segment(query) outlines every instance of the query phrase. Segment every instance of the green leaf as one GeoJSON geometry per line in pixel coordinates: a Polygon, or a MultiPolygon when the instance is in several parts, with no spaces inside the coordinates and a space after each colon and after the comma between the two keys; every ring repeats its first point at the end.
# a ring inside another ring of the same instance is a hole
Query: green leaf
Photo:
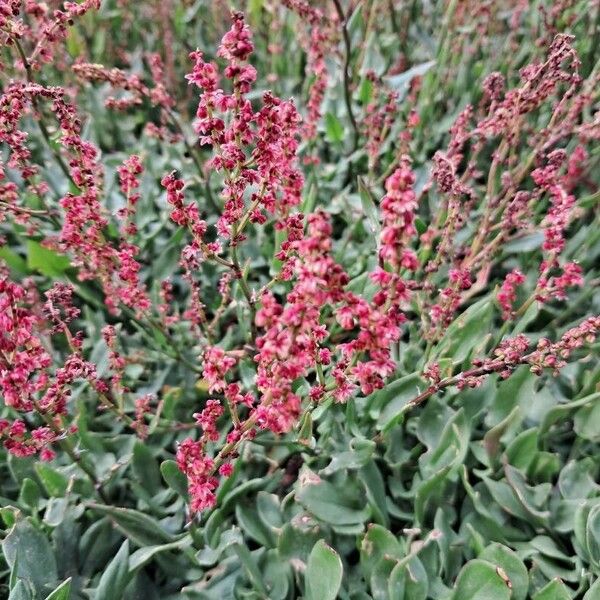
{"type": "Polygon", "coordinates": [[[568,589],[560,579],[554,579],[533,596],[533,600],[571,600],[572,596],[568,589]]]}
{"type": "Polygon", "coordinates": [[[260,16],[261,11],[263,7],[263,0],[250,0],[248,6],[248,12],[253,22],[259,22],[260,16]]]}
{"type": "Polygon", "coordinates": [[[147,445],[138,440],[134,445],[133,454],[133,469],[136,476],[144,488],[152,495],[156,494],[161,488],[161,482],[160,471],[156,459],[147,445]]]}
{"type": "Polygon", "coordinates": [[[360,505],[356,498],[352,498],[342,490],[338,490],[329,482],[322,480],[317,483],[311,483],[300,488],[296,493],[296,499],[310,512],[319,519],[333,525],[349,525],[362,523],[370,517],[370,509],[360,505]]]}
{"type": "Polygon", "coordinates": [[[298,432],[298,439],[299,443],[304,444],[308,446],[311,444],[311,440],[313,436],[313,425],[312,412],[306,411],[302,417],[298,432]]]}
{"type": "Polygon", "coordinates": [[[69,600],[71,595],[71,578],[69,578],[63,582],[53,591],[47,596],[45,600],[69,600]]]}
{"type": "Polygon", "coordinates": [[[429,448],[433,448],[439,445],[440,439],[449,422],[454,418],[456,412],[449,407],[447,401],[434,396],[426,402],[419,415],[418,420],[416,434],[419,440],[429,448]]]}
{"type": "MultiPolygon", "coordinates": [[[[510,444],[506,450],[506,457],[509,464],[514,467],[524,472],[528,472],[529,468],[536,459],[538,454],[538,445],[539,437],[537,428],[531,428],[520,433],[510,444]]],[[[518,406],[513,410],[518,410],[518,406]]]]}
{"type": "Polygon", "coordinates": [[[573,529],[576,540],[581,547],[581,551],[588,560],[590,560],[589,555],[587,538],[588,532],[588,519],[592,509],[600,505],[600,498],[593,498],[579,503],[574,514],[573,529]]]}
{"type": "Polygon", "coordinates": [[[272,531],[261,520],[255,507],[247,504],[240,503],[235,506],[235,512],[238,523],[241,528],[247,536],[255,540],[260,546],[267,547],[273,547],[275,544],[275,539],[272,531]]]}
{"type": "Polygon", "coordinates": [[[388,528],[389,520],[387,508],[386,497],[385,484],[379,468],[374,460],[370,460],[365,466],[360,469],[359,476],[365,487],[366,495],[373,512],[373,520],[388,528]]]}
{"type": "Polygon", "coordinates": [[[578,203],[581,207],[586,208],[591,208],[597,205],[598,201],[600,197],[600,191],[597,191],[592,194],[587,195],[578,199],[578,203]]]}
{"type": "Polygon", "coordinates": [[[367,77],[363,77],[359,89],[358,98],[361,104],[366,106],[369,102],[372,96],[373,88],[373,84],[367,77]]]}
{"type": "Polygon", "coordinates": [[[384,78],[392,89],[401,94],[406,93],[413,78],[424,75],[428,71],[436,64],[436,60],[431,60],[418,64],[407,70],[397,75],[388,76],[384,78]]]}
{"type": "Polygon", "coordinates": [[[109,517],[120,531],[132,541],[141,546],[155,545],[159,545],[176,541],[176,537],[169,533],[160,526],[157,521],[150,516],[133,509],[114,507],[90,502],[86,505],[93,510],[109,517]]]}
{"type": "Polygon", "coordinates": [[[16,253],[11,250],[8,246],[2,246],[0,249],[0,258],[9,266],[11,270],[21,275],[26,275],[29,273],[26,261],[20,256],[16,253]]]}
{"type": "Polygon", "coordinates": [[[484,549],[478,558],[486,561],[502,569],[510,581],[510,588],[512,593],[511,600],[526,600],[529,585],[529,579],[527,569],[521,560],[514,551],[507,547],[498,543],[494,543],[484,549]]]}
{"type": "Polygon", "coordinates": [[[310,554],[305,575],[306,591],[306,596],[307,600],[335,600],[341,585],[343,573],[343,568],[341,560],[336,551],[326,544],[324,540],[319,540],[314,546],[310,554]]]}
{"type": "Polygon", "coordinates": [[[390,574],[388,585],[390,599],[395,598],[402,598],[405,600],[426,600],[428,596],[429,586],[429,579],[426,571],[421,561],[417,557],[413,557],[407,562],[403,561],[397,564],[393,569],[390,574]]]}
{"type": "Polygon", "coordinates": [[[24,580],[19,580],[16,584],[12,589],[9,596],[8,595],[8,600],[34,600],[34,595],[30,588],[24,580]]]}
{"type": "Polygon", "coordinates": [[[129,557],[129,573],[132,574],[134,573],[146,564],[157,555],[172,550],[180,550],[189,547],[192,543],[192,539],[190,535],[186,535],[186,536],[174,542],[167,544],[148,546],[138,549],[129,557]]]}
{"type": "Polygon", "coordinates": [[[402,556],[402,548],[396,536],[384,527],[374,524],[370,524],[367,531],[360,544],[360,560],[361,568],[366,578],[368,578],[374,569],[378,562],[387,557],[394,559],[400,559],[402,556]]]}
{"type": "Polygon", "coordinates": [[[404,411],[407,407],[409,402],[427,387],[426,383],[417,373],[413,373],[392,382],[379,391],[374,394],[371,403],[372,407],[371,414],[374,418],[377,418],[377,427],[379,430],[388,431],[401,420],[404,411]]]}
{"type": "Polygon", "coordinates": [[[511,596],[511,592],[505,577],[498,571],[497,567],[485,560],[475,559],[468,562],[462,569],[457,579],[451,600],[510,600],[511,596]]]}
{"type": "Polygon", "coordinates": [[[31,582],[38,594],[42,595],[47,586],[54,586],[58,578],[56,560],[51,546],[47,538],[27,520],[18,520],[1,544],[5,560],[11,569],[17,562],[17,553],[18,551],[17,577],[31,582]]]}
{"type": "Polygon", "coordinates": [[[510,241],[503,245],[502,250],[507,253],[521,253],[530,252],[540,247],[544,240],[543,232],[539,231],[529,235],[526,235],[510,241]]]}
{"type": "Polygon", "coordinates": [[[0,516],[1,516],[6,528],[12,527],[20,517],[21,511],[17,508],[11,505],[0,508],[0,516]]]}
{"type": "Polygon", "coordinates": [[[263,561],[264,566],[262,571],[265,584],[268,589],[268,596],[269,600],[287,600],[290,596],[290,591],[293,586],[293,575],[291,565],[287,562],[283,561],[276,550],[268,550],[263,561]]]}
{"type": "Polygon", "coordinates": [[[95,600],[112,600],[118,598],[122,598],[125,589],[129,580],[129,540],[125,539],[119,550],[102,574],[98,587],[94,596],[95,600]]]}
{"type": "Polygon", "coordinates": [[[83,42],[79,33],[76,28],[70,28],[67,30],[66,45],[67,49],[71,57],[77,57],[81,55],[83,48],[83,42]]]}
{"type": "Polygon", "coordinates": [[[362,178],[358,176],[358,185],[362,207],[374,239],[377,240],[380,234],[381,228],[379,216],[379,212],[372,194],[362,178]]]}
{"type": "Polygon", "coordinates": [[[164,460],[160,466],[160,471],[163,478],[170,488],[177,492],[177,493],[188,501],[188,483],[185,474],[180,471],[175,461],[171,460],[164,460]]]}
{"type": "Polygon", "coordinates": [[[25,478],[22,483],[18,501],[28,506],[34,510],[38,510],[38,504],[41,497],[41,491],[36,482],[29,478],[25,478]]]}
{"type": "Polygon", "coordinates": [[[27,240],[27,265],[30,270],[34,271],[38,271],[44,275],[54,278],[62,276],[66,270],[70,267],[70,263],[69,258],[44,247],[39,243],[33,240],[27,240]]]}
{"type": "Polygon", "coordinates": [[[243,543],[243,537],[241,531],[236,526],[231,529],[227,530],[220,536],[218,545],[215,549],[208,545],[196,553],[195,558],[199,565],[204,566],[211,566],[217,563],[223,553],[236,543],[243,543]]]}
{"type": "Polygon", "coordinates": [[[597,579],[594,583],[586,593],[583,598],[583,600],[597,600],[600,596],[600,579],[597,579]]]}
{"type": "Polygon", "coordinates": [[[427,229],[427,225],[421,218],[417,217],[415,219],[415,227],[419,235],[424,234],[427,229]]]}
{"type": "Polygon", "coordinates": [[[49,497],[63,497],[65,494],[69,483],[67,478],[56,470],[44,463],[35,463],[35,470],[41,481],[49,497]]]}
{"type": "Polygon", "coordinates": [[[67,498],[55,497],[51,497],[48,501],[44,515],[44,522],[52,527],[57,527],[64,519],[67,513],[69,502],[67,498]]]}
{"type": "Polygon", "coordinates": [[[484,435],[483,442],[486,452],[491,460],[494,461],[498,456],[500,449],[500,441],[502,437],[513,424],[522,419],[520,407],[517,404],[513,409],[503,420],[491,429],[484,435]]]}
{"type": "Polygon", "coordinates": [[[592,441],[600,441],[600,402],[594,402],[593,404],[580,408],[576,413],[574,417],[574,423],[573,428],[579,437],[592,441]]]}
{"type": "Polygon", "coordinates": [[[426,510],[430,499],[441,496],[444,491],[444,483],[452,467],[451,465],[447,465],[420,483],[416,491],[414,503],[415,517],[418,524],[422,524],[425,522],[426,510]]]}
{"type": "Polygon", "coordinates": [[[461,314],[457,316],[447,329],[434,354],[435,358],[446,356],[452,357],[455,362],[461,363],[479,347],[485,339],[490,330],[491,320],[494,312],[492,298],[485,297],[469,307],[461,314]]]}
{"type": "Polygon", "coordinates": [[[306,563],[311,550],[314,545],[319,538],[318,532],[319,532],[318,522],[301,512],[297,517],[293,518],[290,523],[284,524],[278,539],[277,546],[279,556],[284,560],[292,560],[306,563]]]}
{"type": "Polygon", "coordinates": [[[18,581],[18,572],[19,556],[18,547],[14,562],[10,571],[9,584],[9,589],[13,589],[18,581]]]}
{"type": "Polygon", "coordinates": [[[422,455],[419,460],[419,465],[423,479],[427,478],[429,474],[438,472],[443,468],[447,466],[454,468],[458,467],[463,461],[468,450],[470,435],[470,427],[465,415],[465,411],[461,408],[450,418],[447,421],[444,428],[434,446],[431,447],[428,452],[422,455]]]}
{"type": "Polygon", "coordinates": [[[586,548],[592,561],[596,566],[600,565],[600,505],[595,505],[590,511],[587,519],[586,528],[586,548]]]}
{"type": "Polygon", "coordinates": [[[381,49],[378,43],[379,37],[378,32],[371,32],[366,41],[364,54],[364,60],[361,66],[361,73],[365,74],[371,71],[375,73],[379,76],[385,72],[386,68],[386,58],[381,54],[381,49]]]}
{"type": "Polygon", "coordinates": [[[268,485],[272,485],[276,481],[273,475],[268,481],[263,478],[255,478],[244,482],[234,487],[224,495],[220,496],[218,495],[217,499],[223,512],[226,513],[231,510],[234,510],[235,506],[241,501],[241,499],[249,494],[261,489],[268,485]]]}
{"type": "Polygon", "coordinates": [[[333,455],[330,464],[319,472],[322,475],[328,476],[340,470],[351,469],[359,469],[369,462],[373,454],[375,448],[375,444],[372,440],[354,439],[350,441],[351,450],[337,453],[333,455]]]}
{"type": "Polygon", "coordinates": [[[267,593],[262,580],[262,575],[258,568],[256,563],[252,554],[244,544],[235,543],[233,548],[241,562],[254,589],[263,597],[265,597],[267,593]]]}
{"type": "MultiPolygon", "coordinates": [[[[307,214],[313,211],[315,204],[317,200],[317,187],[313,181],[309,187],[301,206],[301,212],[307,214]]],[[[275,249],[279,250],[278,245],[275,249]]]]}
{"type": "Polygon", "coordinates": [[[260,490],[257,495],[256,503],[257,509],[257,513],[264,525],[274,532],[278,532],[282,526],[284,521],[282,517],[280,499],[276,494],[271,494],[260,490]]]}
{"type": "Polygon", "coordinates": [[[589,405],[600,399],[600,391],[568,403],[560,404],[553,407],[546,413],[539,428],[539,434],[541,438],[548,432],[553,425],[566,417],[571,412],[583,406],[589,405]]]}
{"type": "Polygon", "coordinates": [[[582,460],[568,462],[560,472],[558,479],[558,487],[563,498],[573,500],[579,499],[584,500],[596,493],[600,486],[595,482],[596,462],[593,457],[588,457],[582,460]]]}
{"type": "Polygon", "coordinates": [[[330,112],[325,113],[325,126],[327,137],[331,142],[336,143],[341,143],[344,138],[344,127],[336,116],[330,112]]]}

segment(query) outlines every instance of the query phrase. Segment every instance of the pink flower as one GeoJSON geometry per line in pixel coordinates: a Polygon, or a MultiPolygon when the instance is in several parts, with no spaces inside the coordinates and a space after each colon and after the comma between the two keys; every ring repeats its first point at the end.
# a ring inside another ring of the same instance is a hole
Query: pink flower
{"type": "Polygon", "coordinates": [[[201,413],[195,413],[194,417],[203,430],[203,438],[208,441],[217,441],[219,438],[219,433],[217,427],[217,420],[223,413],[223,408],[218,400],[211,399],[206,402],[205,408],[204,408],[201,413]]]}
{"type": "Polygon", "coordinates": [[[417,206],[417,202],[413,187],[415,179],[411,169],[408,157],[403,157],[400,167],[394,171],[386,181],[386,194],[381,201],[380,206],[382,218],[382,229],[380,241],[380,258],[396,269],[402,267],[413,270],[417,268],[416,256],[405,247],[415,235],[416,231],[414,227],[414,212],[417,206]]]}
{"type": "Polygon", "coordinates": [[[512,318],[513,313],[513,305],[516,299],[516,290],[517,286],[522,285],[525,281],[525,276],[517,269],[513,269],[505,278],[497,295],[497,299],[502,309],[504,319],[512,318]]]}
{"type": "Polygon", "coordinates": [[[224,477],[230,477],[233,472],[233,465],[230,463],[225,463],[220,466],[219,470],[219,474],[224,477]]]}
{"type": "Polygon", "coordinates": [[[250,30],[244,21],[244,15],[240,12],[232,12],[231,16],[233,23],[232,29],[223,36],[217,55],[231,61],[240,60],[244,62],[252,52],[254,48],[252,43],[250,30]]]}
{"type": "Polygon", "coordinates": [[[236,365],[236,360],[232,357],[227,355],[224,350],[216,346],[208,346],[203,353],[203,375],[209,385],[209,392],[222,391],[226,388],[225,375],[229,371],[236,365]]]}
{"type": "Polygon", "coordinates": [[[207,509],[215,505],[216,499],[214,492],[218,484],[217,480],[213,475],[213,471],[214,463],[212,459],[204,454],[202,443],[195,442],[188,438],[181,443],[177,450],[176,459],[179,469],[188,477],[188,489],[190,497],[190,509],[193,513],[207,509]]]}

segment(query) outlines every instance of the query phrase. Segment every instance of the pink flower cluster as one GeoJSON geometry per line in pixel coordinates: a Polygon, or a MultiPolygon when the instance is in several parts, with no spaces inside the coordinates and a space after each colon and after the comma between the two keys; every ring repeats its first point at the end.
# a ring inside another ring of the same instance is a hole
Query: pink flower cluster
{"type": "Polygon", "coordinates": [[[226,388],[225,374],[232,369],[236,364],[235,358],[228,356],[224,350],[216,346],[212,346],[205,349],[203,357],[203,375],[209,386],[209,392],[222,391],[226,388]]]}
{"type": "Polygon", "coordinates": [[[533,180],[540,188],[549,193],[551,200],[551,206],[546,216],[545,223],[543,249],[556,255],[561,253],[565,245],[564,233],[571,219],[575,202],[575,198],[567,192],[563,184],[563,179],[560,174],[560,170],[566,160],[566,153],[563,149],[554,151],[547,156],[548,163],[545,167],[536,169],[532,173],[533,180]]]}
{"type": "Polygon", "coordinates": [[[186,438],[179,446],[177,450],[176,460],[179,468],[188,478],[188,489],[190,500],[190,510],[194,513],[215,506],[216,498],[214,491],[218,485],[218,480],[214,474],[214,460],[204,452],[203,443],[195,442],[190,438],[186,438]]]}
{"type": "Polygon", "coordinates": [[[5,419],[0,420],[0,436],[7,450],[16,456],[29,456],[39,453],[42,460],[51,460],[55,455],[50,445],[74,430],[70,426],[66,430],[62,419],[66,414],[72,384],[77,380],[87,380],[99,389],[101,384],[97,377],[95,367],[81,358],[77,352],[78,340],[70,336],[65,324],[77,316],[78,312],[71,304],[71,292],[61,283],[47,293],[47,300],[43,307],[43,314],[50,318],[52,326],[48,333],[63,331],[72,342],[73,352],[61,367],[51,373],[52,360],[45,348],[43,337],[46,332],[46,324],[43,318],[33,307],[25,289],[10,280],[5,273],[0,273],[0,393],[6,406],[19,413],[34,413],[43,417],[47,425],[39,427],[29,426],[23,418],[11,422],[5,419]]]}
{"type": "Polygon", "coordinates": [[[261,210],[285,216],[293,206],[298,206],[304,178],[295,163],[300,119],[293,102],[280,100],[267,91],[264,95],[262,108],[255,112],[246,96],[256,78],[256,70],[246,62],[253,49],[250,32],[241,13],[233,13],[233,27],[223,38],[217,54],[229,62],[224,70],[225,77],[231,81],[232,93],[228,94],[219,87],[219,69],[214,63],[206,62],[201,51],[192,52],[191,57],[195,62],[193,70],[186,78],[202,90],[197,111],[195,128],[202,144],[211,144],[216,153],[208,166],[224,173],[226,184],[221,195],[224,202],[224,208],[217,225],[219,236],[231,239],[232,244],[239,244],[244,238],[242,232],[247,222],[264,223],[266,219],[261,210]],[[246,206],[244,196],[251,187],[250,205],[246,206]]]}
{"type": "Polygon", "coordinates": [[[121,69],[115,67],[108,69],[102,65],[83,62],[77,62],[72,67],[73,71],[79,80],[90,82],[104,82],[109,84],[113,89],[122,92],[117,96],[108,96],[105,101],[105,106],[114,110],[123,111],[141,105],[144,101],[148,101],[159,110],[158,125],[153,121],[146,123],[145,132],[154,137],[175,142],[182,138],[182,133],[177,124],[173,122],[171,111],[175,105],[175,100],[167,91],[164,81],[164,71],[162,61],[159,55],[154,52],[146,56],[152,80],[149,84],[145,83],[141,75],[127,73],[121,69]]]}
{"type": "MultiPolygon", "coordinates": [[[[69,177],[79,192],[73,193],[69,192],[60,199],[59,203],[64,212],[62,227],[57,239],[49,238],[45,241],[48,245],[72,256],[72,265],[79,269],[78,275],[81,280],[100,279],[104,290],[106,303],[112,312],[118,312],[119,302],[142,312],[150,307],[150,303],[145,290],[138,277],[139,265],[136,260],[137,247],[123,240],[118,248],[107,242],[105,230],[109,222],[100,200],[103,174],[98,163],[98,152],[94,145],[81,139],[81,123],[74,106],[67,101],[64,89],[30,84],[14,83],[7,88],[0,101],[0,128],[2,139],[11,150],[8,166],[18,167],[23,177],[29,179],[36,175],[36,170],[29,167],[30,152],[26,145],[27,135],[19,129],[19,122],[23,118],[27,102],[34,104],[40,101],[48,101],[60,127],[59,142],[65,152],[69,177]]],[[[130,194],[140,167],[135,159],[130,159],[122,169],[132,170],[125,184],[130,194]]],[[[134,193],[126,212],[130,218],[138,196],[134,193]]],[[[132,232],[135,228],[130,225],[126,228],[132,232]]]]}
{"type": "Polygon", "coordinates": [[[322,10],[314,7],[304,0],[284,0],[284,5],[297,14],[305,23],[309,31],[304,37],[303,44],[307,54],[306,75],[312,79],[307,102],[307,113],[303,125],[304,139],[313,140],[317,135],[317,130],[321,117],[322,105],[328,85],[328,75],[326,61],[326,56],[333,51],[336,40],[336,30],[334,20],[326,18],[322,10]]]}
{"type": "Polygon", "coordinates": [[[142,163],[139,156],[133,155],[125,160],[123,164],[118,167],[117,171],[119,176],[120,188],[126,199],[126,206],[118,212],[118,216],[125,221],[125,225],[123,229],[123,234],[131,236],[137,234],[137,228],[131,219],[135,214],[135,207],[141,196],[136,190],[139,188],[139,176],[143,171],[142,163]]]}
{"type": "Polygon", "coordinates": [[[294,241],[292,245],[294,256],[289,258],[296,281],[282,307],[268,291],[261,300],[262,306],[256,316],[256,324],[266,332],[256,340],[258,352],[255,358],[257,365],[256,385],[261,395],[256,409],[256,418],[260,427],[280,433],[289,431],[300,414],[301,399],[293,390],[293,384],[299,377],[306,376],[316,363],[324,359],[328,363],[328,357],[320,352],[320,345],[327,336],[327,329],[320,323],[321,307],[329,305],[335,305],[343,299],[343,288],[348,280],[347,276],[331,257],[331,225],[324,213],[317,213],[307,218],[308,231],[306,237],[294,241]]]}
{"type": "Polygon", "coordinates": [[[573,218],[575,209],[575,197],[567,191],[570,185],[570,178],[569,169],[563,174],[561,170],[567,163],[565,150],[559,149],[548,154],[546,166],[540,167],[533,171],[532,177],[541,190],[548,193],[550,197],[550,207],[542,224],[544,228],[544,239],[543,248],[547,254],[540,266],[540,274],[537,286],[537,299],[542,302],[554,298],[565,300],[566,292],[567,287],[579,286],[583,284],[583,276],[581,267],[576,263],[571,262],[560,265],[559,257],[565,246],[565,231],[573,218]],[[550,275],[557,270],[560,274],[550,275]]]}
{"type": "Polygon", "coordinates": [[[41,327],[40,318],[25,305],[26,295],[25,289],[9,280],[3,272],[0,276],[0,333],[0,348],[2,363],[0,371],[0,384],[5,404],[18,410],[31,411],[34,406],[32,398],[48,386],[48,376],[46,372],[51,363],[51,359],[40,340],[35,333],[36,328],[41,327]]]}
{"type": "Polygon", "coordinates": [[[451,268],[448,273],[449,285],[444,288],[440,291],[440,301],[436,304],[432,305],[430,311],[430,317],[432,322],[436,327],[436,331],[439,332],[450,324],[457,309],[461,302],[463,292],[472,286],[472,278],[469,269],[463,269],[451,268]]]}
{"type": "Polygon", "coordinates": [[[12,39],[22,42],[31,40],[35,42],[27,59],[28,67],[36,70],[40,69],[42,63],[60,60],[55,57],[55,51],[66,53],[63,45],[57,45],[67,37],[68,28],[76,17],[80,17],[91,10],[100,8],[100,0],[85,0],[81,2],[67,2],[61,3],[61,8],[52,10],[48,3],[31,0],[3,0],[0,4],[0,26],[3,31],[3,36],[6,32],[12,39]]]}
{"type": "Polygon", "coordinates": [[[385,182],[386,194],[381,201],[380,207],[383,224],[381,239],[380,257],[385,262],[391,265],[397,272],[401,267],[415,272],[418,265],[417,258],[414,252],[407,247],[408,242],[415,236],[416,232],[414,225],[415,211],[417,204],[416,196],[413,187],[415,179],[411,169],[408,157],[402,157],[401,164],[390,176],[385,182]]]}
{"type": "Polygon", "coordinates": [[[67,331],[67,325],[80,315],[80,310],[72,304],[73,287],[67,284],[60,282],[56,282],[49,290],[45,292],[46,300],[42,308],[43,315],[48,322],[52,324],[51,333],[58,333],[67,331]]]}
{"type": "MultiPolygon", "coordinates": [[[[18,169],[22,178],[27,181],[34,177],[39,169],[30,162],[31,153],[27,145],[28,134],[19,128],[19,123],[27,108],[27,98],[26,93],[27,87],[19,83],[14,83],[7,86],[0,99],[0,141],[10,149],[10,152],[6,167],[18,169]]],[[[3,161],[0,161],[0,174],[5,177],[3,161]]]]}
{"type": "MultiPolygon", "coordinates": [[[[491,260],[508,240],[520,238],[538,228],[544,231],[543,254],[538,281],[532,296],[540,302],[565,298],[567,288],[583,284],[583,276],[580,266],[573,262],[561,264],[560,255],[564,249],[566,230],[578,212],[572,191],[574,176],[581,172],[587,151],[580,143],[570,160],[562,146],[564,140],[576,131],[576,124],[589,100],[589,91],[580,90],[579,60],[573,48],[573,36],[558,34],[550,45],[545,60],[533,63],[522,69],[520,86],[506,91],[504,76],[493,72],[483,82],[484,96],[480,108],[488,113],[471,126],[476,110],[471,105],[465,108],[451,129],[451,139],[446,152],[438,151],[433,158],[432,178],[440,193],[440,212],[445,217],[425,233],[421,241],[431,243],[433,257],[424,267],[430,281],[446,262],[448,266],[448,284],[441,288],[439,300],[431,305],[425,319],[434,325],[428,335],[434,338],[441,336],[440,324],[448,325],[458,308],[488,280],[491,260]],[[547,127],[538,131],[528,143],[532,153],[520,164],[509,156],[523,141],[523,132],[528,130],[530,117],[534,125],[543,106],[550,108],[552,116],[547,127]],[[477,207],[479,170],[478,163],[491,138],[496,138],[486,185],[481,187],[482,201],[477,207]],[[478,219],[473,238],[466,247],[457,242],[473,225],[472,217],[478,219]],[[546,204],[549,197],[548,209],[541,222],[533,207],[546,204]],[[519,189],[529,176],[533,181],[533,189],[519,189]],[[467,141],[470,145],[469,160],[464,160],[467,141]]],[[[517,287],[523,283],[522,276],[516,271],[507,276],[497,296],[505,318],[512,317],[517,287]]]]}
{"type": "Polygon", "coordinates": [[[119,395],[126,391],[121,384],[126,364],[125,358],[118,352],[117,342],[117,333],[114,326],[108,325],[102,328],[102,337],[108,349],[108,360],[110,368],[112,372],[111,381],[111,388],[119,395]]]}
{"type": "Polygon", "coordinates": [[[531,112],[538,107],[553,94],[561,83],[578,84],[581,78],[575,73],[571,73],[563,68],[564,63],[568,62],[576,69],[579,65],[579,60],[572,46],[574,37],[566,34],[558,34],[550,46],[547,59],[542,63],[532,63],[521,70],[521,86],[505,93],[504,98],[500,99],[502,88],[499,78],[495,75],[493,80],[488,77],[486,88],[493,101],[493,109],[488,117],[480,122],[477,129],[480,134],[486,136],[495,136],[509,129],[519,116],[531,112]]]}
{"type": "Polygon", "coordinates": [[[384,95],[380,89],[380,84],[372,72],[367,74],[367,78],[371,81],[375,91],[374,97],[371,101],[365,108],[365,117],[362,123],[362,129],[366,138],[365,147],[369,160],[370,167],[373,168],[377,163],[379,154],[383,143],[387,137],[390,129],[398,115],[398,96],[397,92],[390,91],[384,96],[383,103],[378,96],[384,95]]]}
{"type": "MultiPolygon", "coordinates": [[[[332,258],[332,224],[325,213],[317,212],[306,217],[307,233],[302,232],[302,215],[291,215],[284,221],[288,236],[277,257],[283,262],[280,278],[294,281],[282,304],[269,290],[262,294],[255,321],[257,328],[264,332],[256,338],[257,353],[254,358],[257,366],[256,385],[260,395],[256,401],[236,382],[227,383],[226,376],[234,376],[237,360],[233,355],[215,346],[206,347],[203,356],[203,374],[212,391],[223,391],[232,415],[237,415],[238,406],[249,408],[245,420],[234,417],[234,427],[225,437],[231,448],[222,458],[229,458],[236,444],[255,435],[256,429],[266,429],[279,434],[287,432],[298,422],[302,407],[302,398],[294,390],[295,381],[316,372],[317,380],[310,390],[309,397],[315,403],[329,394],[339,402],[346,401],[359,388],[364,395],[383,387],[385,379],[396,370],[389,348],[400,338],[400,327],[405,319],[400,305],[409,298],[409,289],[397,271],[416,268],[416,259],[407,246],[415,232],[413,222],[416,203],[413,188],[414,179],[408,159],[403,159],[401,165],[388,182],[388,193],[382,202],[382,258],[394,271],[378,268],[371,276],[378,289],[371,302],[345,288],[350,278],[332,258]],[[336,324],[342,328],[344,341],[336,344],[340,354],[336,357],[327,344],[336,324]],[[323,319],[327,307],[335,307],[335,320],[323,319]],[[329,373],[331,383],[325,382],[325,370],[329,373]]],[[[206,444],[219,438],[216,420],[223,413],[219,401],[211,400],[197,418],[204,433],[199,441],[186,440],[178,450],[179,465],[189,478],[192,510],[198,510],[214,504],[216,463],[206,454],[206,444]]]]}
{"type": "Polygon", "coordinates": [[[554,343],[550,342],[547,338],[540,339],[534,352],[528,357],[528,361],[532,366],[532,371],[537,374],[541,374],[544,368],[551,368],[556,376],[562,367],[566,365],[566,361],[575,350],[582,347],[586,344],[590,344],[594,343],[600,332],[600,316],[595,315],[588,318],[577,326],[566,331],[562,336],[560,340],[554,343]]]}
{"type": "Polygon", "coordinates": [[[506,319],[511,318],[513,314],[513,305],[516,299],[516,288],[525,282],[525,277],[522,272],[517,269],[515,269],[508,274],[507,274],[497,295],[497,299],[502,309],[503,317],[506,319]]]}

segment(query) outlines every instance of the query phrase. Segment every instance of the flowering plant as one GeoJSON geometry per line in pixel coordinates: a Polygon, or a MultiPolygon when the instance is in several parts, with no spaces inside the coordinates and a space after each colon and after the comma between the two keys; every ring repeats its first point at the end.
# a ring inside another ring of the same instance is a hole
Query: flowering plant
{"type": "Polygon", "coordinates": [[[301,0],[251,3],[226,21],[201,19],[204,3],[37,2],[1,1],[0,32],[5,49],[0,116],[0,426],[6,589],[17,598],[235,597],[254,598],[594,598],[598,592],[597,467],[592,456],[600,438],[598,338],[598,137],[597,19],[577,18],[578,2],[543,4],[539,12],[521,2],[470,8],[455,2],[422,5],[424,24],[415,24],[415,9],[392,2],[310,4],[301,0]],[[425,35],[428,49],[410,47],[425,35]],[[122,45],[110,33],[128,32],[122,45]],[[56,561],[64,543],[67,561],[56,561]]]}

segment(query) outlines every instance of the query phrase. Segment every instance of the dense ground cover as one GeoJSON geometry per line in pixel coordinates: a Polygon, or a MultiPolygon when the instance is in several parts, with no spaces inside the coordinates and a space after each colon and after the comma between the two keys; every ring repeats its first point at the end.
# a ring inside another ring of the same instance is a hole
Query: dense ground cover
{"type": "Polygon", "coordinates": [[[230,5],[202,0],[42,2],[0,0],[1,79],[0,116],[0,514],[1,521],[0,596],[12,599],[219,599],[594,600],[600,598],[600,458],[599,264],[600,6],[597,2],[333,0],[326,2],[251,0],[230,5]]]}

